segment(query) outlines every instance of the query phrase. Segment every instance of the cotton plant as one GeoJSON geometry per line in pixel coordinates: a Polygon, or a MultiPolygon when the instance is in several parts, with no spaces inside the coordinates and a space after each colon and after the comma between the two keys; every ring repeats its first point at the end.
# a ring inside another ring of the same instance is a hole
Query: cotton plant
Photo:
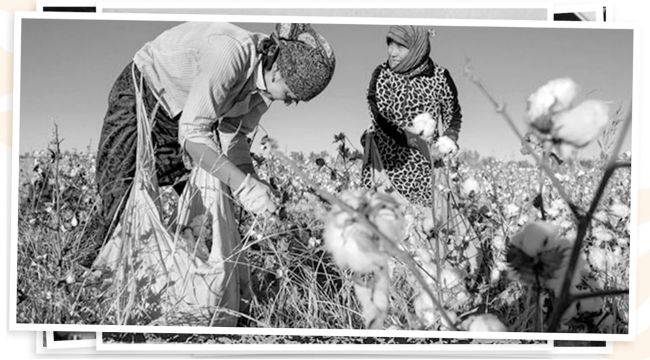
{"type": "Polygon", "coordinates": [[[578,86],[571,78],[558,78],[550,81],[536,90],[528,99],[527,106],[527,120],[531,127],[538,131],[540,136],[552,143],[558,153],[564,158],[571,157],[577,149],[584,148],[598,137],[609,121],[609,108],[608,103],[600,100],[587,99],[576,105],[576,97],[580,91],[578,86]]]}
{"type": "MultiPolygon", "coordinates": [[[[508,262],[515,273],[536,291],[537,329],[541,331],[557,331],[576,307],[594,308],[601,298],[628,294],[628,289],[597,289],[579,290],[588,267],[585,254],[590,227],[606,189],[615,171],[622,168],[629,168],[631,164],[627,161],[619,161],[619,154],[626,134],[631,122],[631,111],[627,112],[620,121],[622,129],[605,165],[603,173],[594,192],[589,194],[591,201],[586,209],[581,209],[565,189],[568,178],[563,182],[552,169],[552,163],[548,150],[551,146],[564,158],[573,156],[577,150],[586,147],[600,136],[604,127],[610,122],[610,111],[607,103],[599,100],[587,99],[580,102],[576,100],[580,88],[571,78],[561,78],[550,81],[539,88],[528,97],[526,123],[541,141],[541,154],[534,149],[534,141],[527,140],[509,114],[504,104],[497,101],[467,63],[465,67],[465,74],[469,79],[492,104],[497,112],[521,141],[525,154],[532,156],[539,170],[539,208],[543,220],[546,215],[542,191],[548,183],[566,204],[569,211],[567,215],[575,224],[575,234],[565,238],[554,224],[543,221],[520,223],[522,227],[512,238],[508,250],[508,262]],[[550,291],[551,310],[545,319],[540,312],[540,290],[544,287],[550,291]]],[[[559,216],[564,209],[558,206],[550,214],[559,216]]],[[[578,193],[588,193],[588,188],[578,189],[578,193]]]]}

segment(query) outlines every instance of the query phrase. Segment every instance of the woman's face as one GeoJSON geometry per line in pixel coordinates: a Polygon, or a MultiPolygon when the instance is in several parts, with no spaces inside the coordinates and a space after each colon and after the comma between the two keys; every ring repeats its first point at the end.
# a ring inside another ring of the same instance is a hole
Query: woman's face
{"type": "Polygon", "coordinates": [[[389,40],[388,45],[388,63],[390,68],[395,68],[407,55],[410,50],[406,47],[392,40],[389,40]]]}

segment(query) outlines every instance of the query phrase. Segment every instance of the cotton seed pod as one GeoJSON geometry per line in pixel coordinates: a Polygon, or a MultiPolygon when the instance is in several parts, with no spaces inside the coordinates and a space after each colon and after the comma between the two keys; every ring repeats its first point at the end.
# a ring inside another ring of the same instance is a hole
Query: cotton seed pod
{"type": "Polygon", "coordinates": [[[512,238],[511,243],[512,245],[517,247],[529,256],[534,257],[540,254],[541,252],[546,251],[560,244],[559,235],[559,230],[555,225],[541,221],[537,221],[526,225],[512,238]]]}
{"type": "Polygon", "coordinates": [[[573,108],[559,113],[553,116],[553,123],[551,131],[553,138],[561,140],[562,142],[578,148],[584,147],[597,137],[599,136],[603,128],[609,120],[609,107],[605,102],[596,100],[587,100],[573,108]]]}
{"type": "Polygon", "coordinates": [[[607,243],[613,240],[614,239],[614,235],[611,231],[606,228],[602,226],[598,226],[592,230],[592,235],[595,240],[597,240],[597,244],[607,243]]]}
{"type": "Polygon", "coordinates": [[[519,214],[519,207],[514,204],[510,203],[504,207],[504,217],[507,219],[513,218],[519,214]]]}
{"type": "Polygon", "coordinates": [[[370,220],[378,229],[381,232],[394,242],[398,243],[406,237],[406,219],[402,211],[398,202],[390,195],[383,193],[374,193],[369,200],[370,211],[368,215],[370,220]]]}
{"type": "Polygon", "coordinates": [[[65,280],[68,285],[72,284],[76,281],[75,277],[73,273],[69,273],[65,280]]]}
{"type": "Polygon", "coordinates": [[[418,135],[424,139],[428,140],[432,138],[435,132],[436,127],[437,123],[430,113],[421,113],[415,117],[412,121],[412,126],[408,127],[407,130],[413,133],[418,135]]]}
{"type": "Polygon", "coordinates": [[[478,182],[475,178],[471,177],[463,181],[461,185],[461,195],[466,198],[477,195],[478,194],[480,190],[480,186],[478,182]]]}
{"type": "Polygon", "coordinates": [[[508,330],[506,326],[502,323],[496,315],[492,314],[481,314],[483,315],[472,316],[467,321],[469,322],[468,331],[475,332],[507,332],[508,330]]]}
{"type": "Polygon", "coordinates": [[[464,286],[466,273],[459,269],[448,266],[446,266],[441,269],[440,275],[441,285],[446,288],[449,289],[462,285],[464,286]]]}
{"type": "Polygon", "coordinates": [[[457,144],[451,139],[450,138],[446,136],[441,136],[436,143],[436,146],[439,152],[444,155],[452,153],[458,150],[457,144]]]}
{"type": "Polygon", "coordinates": [[[619,219],[623,219],[628,217],[630,213],[630,207],[622,203],[618,200],[615,200],[610,206],[608,210],[610,214],[619,219]]]}
{"type": "Polygon", "coordinates": [[[415,298],[413,304],[415,313],[418,318],[422,324],[426,327],[430,327],[434,325],[438,317],[435,310],[432,302],[428,295],[424,292],[420,292],[415,298]]]}
{"type": "Polygon", "coordinates": [[[578,91],[578,87],[572,79],[568,78],[559,78],[550,81],[536,90],[534,93],[529,96],[527,104],[527,111],[528,119],[531,125],[542,133],[549,133],[552,127],[551,116],[555,113],[563,111],[570,107],[578,91]]]}
{"type": "MultiPolygon", "coordinates": [[[[368,273],[374,271],[383,264],[387,255],[379,247],[379,237],[373,233],[371,229],[359,222],[347,212],[335,205],[330,212],[326,220],[324,234],[325,247],[332,255],[339,266],[361,273],[368,273]]],[[[369,219],[382,234],[395,243],[399,242],[405,237],[406,223],[402,212],[394,198],[386,194],[379,194],[361,190],[352,190],[341,193],[341,200],[353,209],[367,214],[369,219]]]]}
{"type": "Polygon", "coordinates": [[[593,247],[589,249],[588,257],[587,258],[589,263],[597,270],[606,273],[611,272],[618,265],[620,260],[616,258],[615,254],[611,251],[603,248],[597,247],[593,247]]]}

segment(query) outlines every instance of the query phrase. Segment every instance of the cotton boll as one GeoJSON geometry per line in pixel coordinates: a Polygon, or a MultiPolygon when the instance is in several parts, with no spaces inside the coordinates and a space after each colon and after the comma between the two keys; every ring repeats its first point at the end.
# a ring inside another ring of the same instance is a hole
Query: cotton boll
{"type": "Polygon", "coordinates": [[[377,227],[380,232],[385,235],[391,240],[396,243],[398,243],[406,237],[406,219],[397,201],[390,195],[382,193],[375,193],[370,200],[370,204],[371,210],[369,216],[370,221],[377,227]]]}
{"type": "Polygon", "coordinates": [[[607,223],[609,219],[608,220],[607,214],[603,211],[598,211],[594,214],[593,218],[603,223],[607,223]]]}
{"type": "Polygon", "coordinates": [[[511,241],[512,245],[517,247],[529,256],[534,257],[538,255],[542,252],[550,249],[556,246],[560,243],[559,238],[559,230],[555,225],[541,221],[526,224],[523,229],[514,236],[511,241]]]}
{"type": "Polygon", "coordinates": [[[611,251],[598,247],[594,247],[589,249],[588,260],[591,265],[597,270],[603,272],[607,272],[611,271],[615,268],[618,263],[615,254],[611,251]]]}
{"type": "Polygon", "coordinates": [[[519,207],[511,203],[510,203],[506,205],[504,209],[504,216],[508,219],[512,218],[518,215],[520,210],[519,207]]]}
{"type": "Polygon", "coordinates": [[[555,218],[561,215],[564,210],[568,209],[568,207],[563,199],[556,199],[551,202],[550,206],[546,209],[545,209],[547,214],[554,218],[555,218]]]}
{"type": "Polygon", "coordinates": [[[623,219],[628,217],[630,213],[630,207],[626,205],[625,205],[618,200],[615,200],[610,206],[608,210],[610,214],[619,219],[623,219]]]}
{"type": "Polygon", "coordinates": [[[461,185],[461,195],[466,198],[468,198],[472,196],[474,196],[479,193],[480,189],[480,186],[478,182],[475,178],[471,177],[463,181],[461,185]]]}
{"type": "Polygon", "coordinates": [[[490,273],[490,284],[494,285],[496,283],[501,279],[501,271],[497,268],[493,268],[490,273]]]}
{"type": "Polygon", "coordinates": [[[599,226],[592,230],[592,235],[598,242],[598,244],[607,243],[613,240],[614,238],[614,234],[603,226],[599,226]]]}
{"type": "Polygon", "coordinates": [[[450,267],[451,266],[444,266],[440,274],[440,279],[442,283],[442,286],[449,289],[464,284],[464,280],[466,275],[465,272],[459,269],[450,267]]]}
{"type": "Polygon", "coordinates": [[[342,210],[340,210],[327,219],[323,236],[326,249],[331,253],[336,263],[341,267],[348,268],[360,273],[369,273],[373,271],[385,261],[385,255],[378,249],[378,242],[373,236],[371,232],[360,224],[353,221],[352,217],[342,210]]]}
{"type": "Polygon", "coordinates": [[[527,108],[527,113],[530,124],[538,130],[544,133],[548,133],[552,127],[551,116],[555,113],[568,109],[571,105],[578,91],[578,87],[572,79],[568,78],[558,78],[550,81],[536,90],[528,99],[527,108]]]}
{"type": "Polygon", "coordinates": [[[406,129],[413,133],[414,133],[427,140],[431,139],[435,132],[437,123],[430,113],[421,113],[415,117],[412,121],[412,125],[406,129]]]}
{"type": "MultiPolygon", "coordinates": [[[[371,229],[359,222],[352,216],[338,206],[334,206],[330,212],[327,218],[323,235],[326,249],[332,254],[336,263],[340,266],[349,268],[360,273],[369,273],[382,266],[387,256],[379,247],[379,239],[371,229]]],[[[341,193],[341,200],[355,210],[367,213],[371,223],[384,235],[390,240],[397,243],[405,237],[406,221],[397,201],[388,194],[374,193],[363,190],[354,190],[341,193]]]]}
{"type": "Polygon", "coordinates": [[[605,102],[596,100],[587,100],[573,108],[556,114],[553,118],[553,123],[551,132],[554,138],[560,140],[565,143],[576,147],[581,148],[587,145],[593,140],[600,135],[603,128],[607,123],[609,119],[609,107],[605,102]]]}
{"type": "Polygon", "coordinates": [[[374,272],[374,280],[370,287],[363,286],[355,283],[354,290],[357,298],[361,306],[366,328],[373,329],[382,329],[387,313],[389,306],[389,298],[390,282],[389,275],[386,270],[387,266],[385,264],[380,271],[374,272]]]}
{"type": "Polygon", "coordinates": [[[457,145],[453,140],[446,136],[441,136],[436,143],[436,146],[438,150],[441,154],[449,154],[457,151],[458,149],[457,145]]]}
{"type": "Polygon", "coordinates": [[[70,285],[71,284],[72,284],[77,280],[72,272],[66,277],[65,282],[70,285]]]}
{"type": "Polygon", "coordinates": [[[506,249],[506,242],[504,237],[500,235],[495,235],[492,240],[492,247],[498,251],[505,251],[506,249]]]}
{"type": "Polygon", "coordinates": [[[496,315],[492,314],[484,314],[482,315],[472,316],[469,321],[468,331],[475,332],[507,332],[508,330],[506,326],[502,323],[496,315]]]}
{"type": "Polygon", "coordinates": [[[441,316],[440,318],[441,322],[441,330],[451,330],[453,329],[453,325],[458,321],[458,317],[456,313],[452,311],[444,311],[451,322],[451,323],[447,322],[445,318],[441,316]]]}
{"type": "Polygon", "coordinates": [[[421,292],[414,298],[414,306],[415,314],[425,327],[430,327],[434,325],[438,317],[431,300],[429,296],[425,292],[421,292]]]}

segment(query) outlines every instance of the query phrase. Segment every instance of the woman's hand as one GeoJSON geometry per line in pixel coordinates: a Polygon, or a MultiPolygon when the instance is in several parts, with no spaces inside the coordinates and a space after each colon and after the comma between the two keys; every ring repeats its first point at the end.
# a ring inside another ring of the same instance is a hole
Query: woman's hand
{"type": "Polygon", "coordinates": [[[248,174],[239,187],[235,190],[234,194],[245,209],[257,215],[272,214],[276,212],[277,206],[274,196],[270,187],[248,174]]]}

